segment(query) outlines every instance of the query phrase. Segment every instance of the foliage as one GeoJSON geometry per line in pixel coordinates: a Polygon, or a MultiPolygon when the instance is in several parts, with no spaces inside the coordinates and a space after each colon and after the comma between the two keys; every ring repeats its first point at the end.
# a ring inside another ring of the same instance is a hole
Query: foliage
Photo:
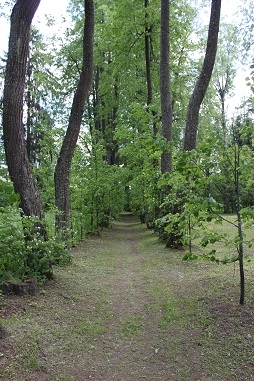
{"type": "MultiPolygon", "coordinates": [[[[181,246],[185,248],[185,259],[195,259],[202,252],[205,258],[215,262],[235,261],[240,241],[237,231],[239,223],[228,218],[234,237],[221,233],[224,214],[240,212],[241,224],[252,225],[254,200],[253,189],[253,102],[248,100],[239,111],[240,115],[231,123],[223,113],[224,99],[232,94],[237,62],[239,61],[239,26],[221,24],[221,32],[214,75],[200,111],[197,151],[183,154],[182,149],[187,107],[191,91],[199,72],[205,43],[206,28],[197,26],[199,10],[195,2],[181,1],[171,2],[170,37],[170,78],[172,94],[173,120],[173,143],[169,146],[161,136],[161,121],[159,76],[160,54],[160,1],[148,1],[146,9],[143,2],[115,0],[102,2],[98,0],[96,4],[96,22],[94,44],[94,79],[83,121],[82,130],[71,169],[71,240],[68,244],[73,245],[84,239],[87,234],[98,234],[102,229],[110,226],[124,208],[139,216],[141,221],[154,228],[157,235],[165,242],[170,233],[179,234],[181,246]],[[148,105],[145,51],[145,37],[149,34],[152,95],[152,101],[148,105]],[[160,157],[164,150],[172,150],[174,157],[172,174],[162,176],[160,172],[160,157]],[[239,177],[239,195],[242,207],[237,211],[237,198],[235,182],[235,141],[240,146],[239,177]],[[220,244],[232,248],[232,256],[220,257],[217,250],[220,244]]],[[[25,117],[24,124],[26,138],[32,142],[31,162],[46,212],[50,236],[49,241],[38,240],[36,236],[28,242],[24,241],[23,227],[36,222],[22,219],[15,207],[18,200],[8,180],[2,158],[0,190],[1,221],[7,220],[9,227],[4,225],[1,236],[1,263],[8,276],[12,276],[12,265],[14,276],[22,277],[25,273],[43,271],[43,261],[54,263],[68,260],[69,256],[54,234],[54,169],[60,145],[67,126],[72,94],[77,84],[81,68],[82,54],[83,3],[79,0],[71,0],[69,8],[73,24],[68,26],[64,38],[55,37],[51,44],[46,44],[38,30],[32,29],[27,77],[25,117]]],[[[253,93],[254,76],[252,72],[248,79],[248,85],[253,93]]],[[[243,239],[247,246],[253,245],[243,230],[243,239]]]]}
{"type": "MultiPolygon", "coordinates": [[[[222,196],[219,190],[222,183],[222,178],[220,168],[220,161],[211,171],[212,156],[212,150],[207,149],[205,153],[205,151],[199,153],[195,152],[185,153],[178,159],[174,172],[166,182],[170,189],[170,193],[163,203],[161,207],[168,211],[173,209],[174,204],[179,203],[180,207],[178,213],[168,213],[156,221],[156,231],[164,241],[167,237],[168,233],[174,231],[175,228],[182,233],[182,245],[188,248],[186,259],[193,255],[191,244],[194,239],[196,244],[199,237],[201,247],[205,247],[209,244],[222,241],[224,245],[232,245],[237,247],[238,239],[237,229],[235,232],[236,236],[232,241],[232,237],[226,237],[224,233],[211,232],[209,223],[221,224],[224,219],[222,212],[223,212],[222,196]]],[[[253,162],[252,153],[245,144],[241,149],[240,176],[239,180],[241,184],[239,197],[241,198],[241,208],[240,212],[244,223],[248,219],[252,220],[253,216],[251,207],[252,201],[247,196],[250,183],[250,179],[245,169],[247,164],[253,162]]],[[[227,168],[233,171],[235,167],[234,162],[234,149],[231,145],[226,152],[228,161],[227,168]]],[[[235,179],[234,172],[231,172],[232,190],[234,193],[234,201],[237,197],[234,180],[235,179]]],[[[214,250],[212,250],[210,260],[216,260],[214,250]]],[[[233,207],[233,213],[237,212],[235,200],[233,207]]],[[[237,222],[233,224],[229,221],[230,224],[237,228],[237,222]]],[[[246,128],[243,128],[241,134],[243,136],[243,132],[246,128]]]]}
{"type": "Polygon", "coordinates": [[[67,264],[70,260],[70,256],[63,244],[56,237],[52,236],[47,240],[43,240],[42,237],[35,232],[33,236],[30,235],[29,239],[24,237],[24,232],[29,231],[29,235],[34,226],[40,222],[34,218],[21,217],[19,210],[15,207],[11,206],[0,209],[0,227],[1,231],[0,250],[0,283],[13,279],[21,280],[24,277],[34,277],[41,281],[45,281],[48,277],[48,269],[54,265],[62,265],[67,264]]]}
{"type": "Polygon", "coordinates": [[[72,202],[72,221],[74,233],[78,239],[83,239],[86,234],[93,234],[97,233],[102,229],[110,226],[113,220],[115,220],[124,207],[125,200],[124,185],[124,175],[120,167],[116,166],[109,166],[105,161],[105,150],[102,140],[93,145],[92,151],[88,155],[87,148],[91,143],[89,135],[83,133],[74,158],[72,180],[71,184],[72,202]]]}
{"type": "Polygon", "coordinates": [[[7,205],[10,205],[8,206],[15,204],[19,201],[19,196],[14,192],[13,185],[11,182],[4,180],[0,178],[0,208],[2,208],[7,205]]]}

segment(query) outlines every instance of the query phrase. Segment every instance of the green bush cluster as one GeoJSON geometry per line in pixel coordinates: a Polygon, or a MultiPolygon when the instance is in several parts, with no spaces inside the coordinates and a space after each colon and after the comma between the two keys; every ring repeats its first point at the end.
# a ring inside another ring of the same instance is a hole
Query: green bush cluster
{"type": "Polygon", "coordinates": [[[35,218],[21,217],[18,209],[13,206],[0,209],[0,228],[1,232],[0,247],[0,284],[13,279],[20,280],[25,277],[34,277],[39,281],[43,281],[52,277],[52,266],[57,265],[62,265],[67,264],[70,260],[70,256],[64,244],[54,236],[45,238],[39,234],[38,229],[33,229],[37,222],[35,218]]]}

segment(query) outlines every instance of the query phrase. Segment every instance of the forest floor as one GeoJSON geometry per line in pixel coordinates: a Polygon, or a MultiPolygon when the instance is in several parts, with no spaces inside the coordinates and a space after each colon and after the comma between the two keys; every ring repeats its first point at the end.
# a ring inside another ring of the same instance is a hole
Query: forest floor
{"type": "Polygon", "coordinates": [[[38,294],[32,297],[21,297],[13,296],[0,298],[0,321],[9,333],[9,337],[0,340],[0,379],[6,381],[87,381],[91,380],[116,381],[233,381],[254,380],[254,273],[251,264],[246,269],[246,303],[244,307],[238,306],[239,280],[238,269],[232,265],[218,265],[204,261],[182,261],[183,252],[169,250],[159,243],[156,236],[131,215],[122,215],[112,228],[101,232],[101,236],[88,238],[82,245],[73,250],[73,262],[69,266],[55,269],[55,279],[43,286],[38,294]]]}

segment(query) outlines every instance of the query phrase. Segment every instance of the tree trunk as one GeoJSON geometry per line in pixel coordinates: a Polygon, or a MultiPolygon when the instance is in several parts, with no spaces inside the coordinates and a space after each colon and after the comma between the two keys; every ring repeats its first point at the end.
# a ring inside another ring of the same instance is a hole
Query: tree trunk
{"type": "Polygon", "coordinates": [[[198,79],[189,102],[187,114],[185,133],[184,142],[184,151],[190,151],[196,148],[196,140],[198,127],[199,115],[200,107],[206,93],[212,74],[216,56],[218,39],[219,27],[220,20],[221,0],[212,0],[210,19],[208,35],[207,41],[206,52],[201,72],[198,79]]]}
{"type": "MultiPolygon", "coordinates": [[[[147,103],[148,113],[149,111],[149,107],[151,104],[153,100],[153,91],[152,82],[151,67],[152,55],[151,57],[152,43],[151,35],[152,31],[152,25],[148,25],[148,13],[147,11],[149,3],[149,0],[145,0],[144,7],[145,5],[145,53],[146,69],[146,73],[147,95],[147,103]]],[[[151,115],[152,113],[153,123],[153,134],[155,140],[158,131],[157,124],[157,115],[156,111],[155,111],[152,106],[151,115]]]]}
{"type": "Polygon", "coordinates": [[[23,117],[23,102],[28,54],[29,50],[29,36],[31,23],[35,13],[40,3],[40,0],[18,0],[13,9],[11,16],[11,22],[8,57],[6,66],[5,79],[3,102],[3,132],[6,157],[10,177],[14,185],[15,192],[20,195],[20,206],[25,216],[35,216],[43,220],[43,209],[37,186],[32,173],[27,154],[24,132],[23,117]]]}
{"type": "Polygon", "coordinates": [[[161,34],[160,49],[161,53],[160,66],[160,84],[161,102],[162,124],[162,135],[165,140],[167,147],[163,151],[161,158],[161,172],[164,173],[168,172],[172,172],[172,148],[170,144],[172,140],[172,109],[170,88],[169,71],[169,57],[170,49],[169,26],[169,0],[161,0],[161,34]]]}
{"type": "Polygon", "coordinates": [[[77,88],[74,95],[68,126],[57,163],[55,170],[55,200],[56,206],[59,212],[56,218],[56,228],[64,233],[64,237],[68,239],[68,230],[70,227],[70,171],[72,159],[78,138],[82,121],[83,114],[90,87],[92,82],[93,72],[93,45],[94,23],[94,7],[93,0],[85,0],[85,18],[83,44],[83,60],[81,73],[77,88]]]}
{"type": "MultiPolygon", "coordinates": [[[[208,87],[212,74],[216,55],[218,39],[220,16],[221,0],[212,0],[211,11],[207,43],[206,52],[203,65],[198,79],[190,100],[188,107],[184,141],[184,151],[190,151],[196,148],[196,139],[198,127],[199,115],[200,107],[208,87]]],[[[171,232],[167,238],[166,247],[182,247],[182,234],[178,232],[178,227],[176,223],[174,231],[171,232]]],[[[180,201],[173,206],[173,214],[180,213],[184,203],[184,199],[182,198],[182,194],[178,193],[176,198],[180,201]]]]}
{"type": "Polygon", "coordinates": [[[149,0],[145,0],[145,5],[144,3],[145,9],[145,23],[146,21],[145,30],[145,51],[146,69],[146,73],[147,93],[147,106],[151,105],[153,95],[152,94],[152,89],[151,70],[151,63],[150,44],[150,35],[152,28],[151,26],[147,24],[148,17],[148,13],[147,11],[149,0]]]}

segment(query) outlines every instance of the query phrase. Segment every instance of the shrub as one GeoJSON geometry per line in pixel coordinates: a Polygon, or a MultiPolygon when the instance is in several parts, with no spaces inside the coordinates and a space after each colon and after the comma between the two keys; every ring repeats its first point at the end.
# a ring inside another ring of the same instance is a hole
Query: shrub
{"type": "Polygon", "coordinates": [[[44,281],[52,276],[52,265],[63,265],[68,263],[71,258],[69,253],[63,243],[55,237],[51,237],[46,240],[42,237],[33,229],[36,223],[36,218],[21,217],[18,209],[14,207],[0,208],[0,228],[1,232],[0,243],[0,283],[13,279],[20,280],[24,277],[34,277],[40,281],[44,281]],[[30,232],[29,236],[23,233],[28,231],[30,232]]]}

